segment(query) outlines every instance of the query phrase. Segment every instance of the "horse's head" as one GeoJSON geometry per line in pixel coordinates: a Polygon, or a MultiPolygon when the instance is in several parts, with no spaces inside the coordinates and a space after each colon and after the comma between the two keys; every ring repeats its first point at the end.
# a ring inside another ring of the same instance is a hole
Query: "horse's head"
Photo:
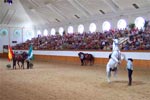
{"type": "Polygon", "coordinates": [[[79,52],[78,55],[79,57],[81,54],[85,54],[83,52],[79,52]]]}
{"type": "Polygon", "coordinates": [[[113,49],[112,47],[113,51],[115,50],[119,50],[119,40],[117,39],[113,39],[113,49]]]}
{"type": "Polygon", "coordinates": [[[28,56],[28,53],[27,52],[23,52],[22,55],[25,60],[28,56]]]}
{"type": "Polygon", "coordinates": [[[17,59],[16,58],[16,53],[14,52],[13,56],[13,60],[17,59]]]}

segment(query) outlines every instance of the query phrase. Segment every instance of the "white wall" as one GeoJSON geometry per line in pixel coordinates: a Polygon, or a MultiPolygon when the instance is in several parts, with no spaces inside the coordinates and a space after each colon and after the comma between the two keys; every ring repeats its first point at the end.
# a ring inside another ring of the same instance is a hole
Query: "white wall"
{"type": "MultiPolygon", "coordinates": [[[[39,50],[33,50],[33,54],[40,55],[45,55],[60,56],[66,56],[77,57],[79,52],[81,51],[46,51],[44,50],[45,51],[39,50]]],[[[150,60],[150,52],[122,52],[122,55],[123,53],[126,57],[127,58],[131,58],[141,60],[150,60]]],[[[82,52],[86,53],[90,53],[91,54],[96,58],[108,58],[110,53],[112,52],[95,51],[82,51],[82,52]]],[[[22,51],[26,51],[29,52],[27,50],[23,50],[22,51]]],[[[18,50],[20,51],[22,50],[20,50],[18,50]]]]}
{"type": "Polygon", "coordinates": [[[16,43],[12,43],[12,41],[17,41],[17,43],[21,43],[27,41],[25,40],[30,39],[35,36],[34,31],[34,29],[32,28],[26,28],[18,27],[14,27],[0,26],[0,31],[3,31],[1,30],[6,29],[8,32],[9,33],[5,35],[1,35],[0,33],[0,53],[4,52],[3,51],[3,45],[10,45],[11,46],[16,45],[16,43]],[[17,35],[15,32],[17,30],[19,30],[20,34],[17,35]],[[32,30],[33,32],[34,33],[31,32],[32,30]]]}
{"type": "MultiPolygon", "coordinates": [[[[107,15],[110,17],[104,18],[93,18],[92,20],[92,18],[88,20],[81,21],[83,20],[80,21],[82,22],[74,22],[70,24],[69,22],[64,23],[64,24],[63,26],[61,22],[60,25],[60,26],[59,25],[52,27],[48,27],[50,28],[46,30],[51,30],[51,28],[55,28],[57,32],[59,28],[60,27],[63,27],[66,32],[67,32],[68,28],[69,25],[70,27],[70,25],[74,27],[74,32],[77,32],[77,28],[79,24],[83,24],[84,25],[84,29],[86,29],[83,31],[89,32],[89,27],[90,23],[95,23],[97,27],[96,31],[102,32],[102,25],[104,21],[109,21],[111,24],[111,28],[117,28],[117,23],[119,19],[125,19],[127,23],[128,26],[130,23],[134,23],[135,19],[138,17],[142,17],[146,20],[150,20],[150,14],[148,15],[149,14],[145,14],[141,13],[143,14],[136,14],[128,15],[120,16],[122,15],[114,16],[115,17],[107,15]]],[[[46,27],[39,26],[38,25],[36,29],[39,30],[37,29],[41,30],[42,33],[43,31],[45,28],[46,27]],[[38,28],[39,27],[41,28],[38,28]]]]}

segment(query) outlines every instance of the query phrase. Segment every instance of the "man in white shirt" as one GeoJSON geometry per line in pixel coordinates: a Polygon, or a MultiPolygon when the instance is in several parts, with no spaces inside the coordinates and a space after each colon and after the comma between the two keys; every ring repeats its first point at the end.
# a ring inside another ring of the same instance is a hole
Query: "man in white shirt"
{"type": "Polygon", "coordinates": [[[84,64],[84,53],[83,52],[79,52],[78,54],[81,62],[81,66],[85,65],[84,64]]]}
{"type": "Polygon", "coordinates": [[[133,59],[132,58],[128,58],[127,60],[126,58],[127,63],[126,67],[128,71],[128,75],[129,81],[128,85],[131,86],[132,84],[132,79],[133,67],[133,59]]]}

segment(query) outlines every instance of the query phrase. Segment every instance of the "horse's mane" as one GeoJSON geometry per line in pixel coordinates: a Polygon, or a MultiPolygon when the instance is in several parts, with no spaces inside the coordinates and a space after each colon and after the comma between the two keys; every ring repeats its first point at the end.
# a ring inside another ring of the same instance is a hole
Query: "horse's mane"
{"type": "Polygon", "coordinates": [[[113,43],[112,48],[113,51],[118,50],[119,50],[119,40],[117,39],[113,39],[113,43]]]}

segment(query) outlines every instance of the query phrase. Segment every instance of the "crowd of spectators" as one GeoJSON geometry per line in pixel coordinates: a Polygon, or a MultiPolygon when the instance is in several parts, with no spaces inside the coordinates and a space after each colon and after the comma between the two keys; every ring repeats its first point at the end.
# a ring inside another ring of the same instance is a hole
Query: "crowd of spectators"
{"type": "Polygon", "coordinates": [[[75,33],[71,34],[67,33],[63,34],[62,36],[58,34],[57,35],[39,36],[26,41],[26,42],[13,46],[13,49],[17,50],[18,49],[22,49],[26,50],[28,49],[30,44],[32,44],[34,50],[111,50],[112,48],[112,39],[117,37],[118,38],[127,38],[126,40],[121,43],[120,48],[122,50],[150,50],[150,30],[142,30],[134,29],[130,30],[127,29],[123,30],[111,30],[103,33],[99,32],[89,33],[91,32],[85,32],[81,34],[79,33],[75,33]]]}

